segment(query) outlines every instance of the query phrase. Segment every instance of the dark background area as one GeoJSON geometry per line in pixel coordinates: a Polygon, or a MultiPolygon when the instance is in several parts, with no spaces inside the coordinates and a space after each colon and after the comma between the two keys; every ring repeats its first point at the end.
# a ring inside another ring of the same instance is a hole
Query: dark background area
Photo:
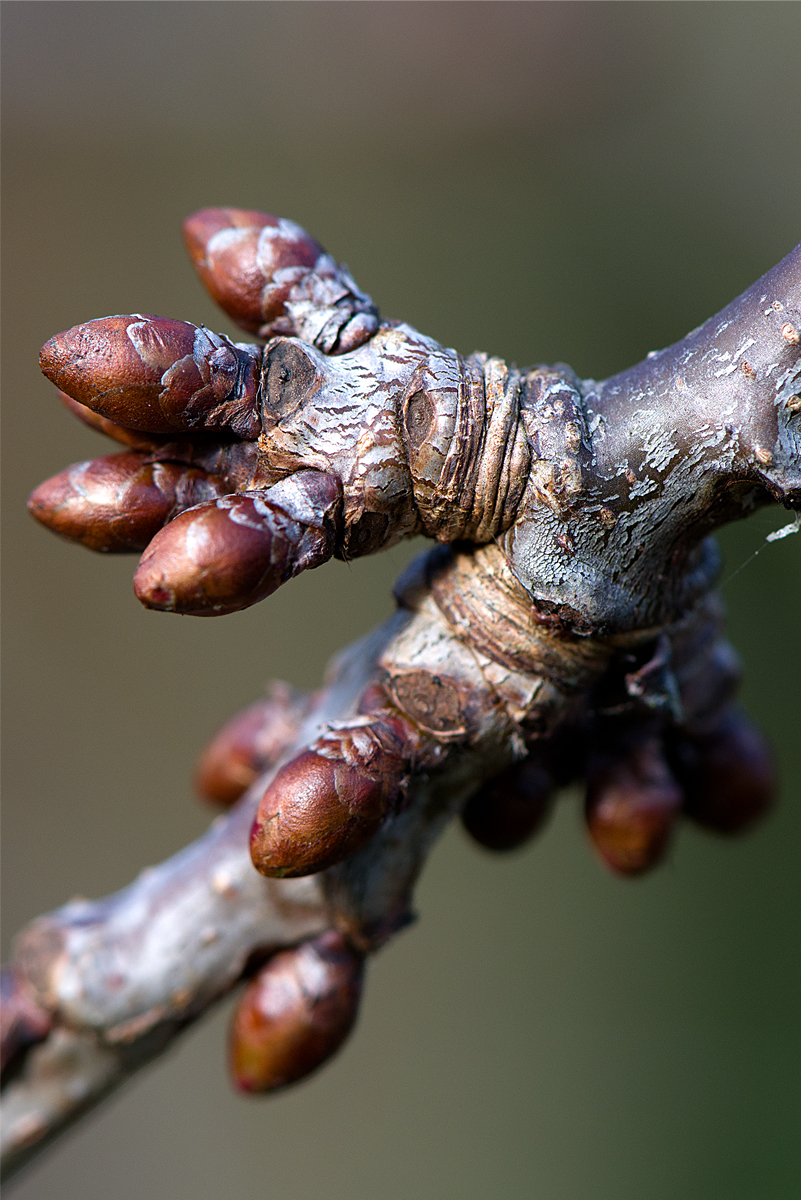
{"type": "MultiPolygon", "coordinates": [[[[801,235],[801,8],[797,4],[415,3],[4,3],[3,7],[4,919],[6,933],[76,893],[102,895],[199,834],[210,818],[190,794],[192,760],[216,725],[277,677],[314,687],[328,657],[390,611],[390,582],[417,547],[309,573],[254,610],[209,622],[144,612],[129,587],[134,560],[103,558],[59,542],[25,516],[27,492],[69,462],[113,449],[67,415],[36,368],[38,347],[55,332],[94,316],[139,310],[202,321],[229,333],[196,281],[180,244],[181,219],[213,203],[261,208],[300,221],[349,267],[384,309],[465,352],[480,348],[522,362],[567,360],[581,373],[601,378],[685,334],[785,255],[801,235]]],[[[801,536],[764,547],[764,535],[788,519],[773,510],[724,534],[728,576],[762,543],[764,551],[725,587],[732,636],[747,666],[744,700],[775,742],[784,779],[778,811],[751,836],[731,842],[683,828],[666,865],[645,880],[624,883],[607,875],[584,842],[576,796],[566,797],[543,837],[520,854],[494,859],[451,830],[433,855],[418,892],[420,920],[372,963],[360,1025],[346,1050],[314,1080],[272,1100],[235,1097],[225,1079],[222,1009],[27,1172],[13,1194],[20,1200],[214,1199],[513,1200],[775,1200],[798,1196],[801,1173],[798,860],[801,832],[799,719],[801,536]]]]}

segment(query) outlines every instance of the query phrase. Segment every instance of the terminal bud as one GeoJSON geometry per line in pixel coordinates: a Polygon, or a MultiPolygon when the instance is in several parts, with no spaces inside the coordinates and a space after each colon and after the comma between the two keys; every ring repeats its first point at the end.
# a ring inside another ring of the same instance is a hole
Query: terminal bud
{"type": "Polygon", "coordinates": [[[40,366],[45,375],[67,395],[113,423],[135,430],[153,433],[225,428],[246,439],[256,439],[261,429],[256,405],[261,347],[237,345],[203,327],[173,319],[135,314],[97,319],[58,334],[45,344],[40,354],[40,366]]]}

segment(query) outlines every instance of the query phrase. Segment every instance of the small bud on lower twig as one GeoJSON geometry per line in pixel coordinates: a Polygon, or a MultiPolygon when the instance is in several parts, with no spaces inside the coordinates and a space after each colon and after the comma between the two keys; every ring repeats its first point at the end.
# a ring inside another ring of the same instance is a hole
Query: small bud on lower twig
{"type": "Polygon", "coordinates": [[[244,1093],[271,1092],[303,1078],[327,1061],[340,1047],[353,1027],[357,1015],[363,976],[363,958],[353,950],[339,933],[330,932],[312,941],[276,955],[247,986],[233,1020],[230,1043],[230,1066],[234,1085],[244,1093]]]}
{"type": "Polygon", "coordinates": [[[675,821],[681,808],[683,794],[666,763],[658,737],[648,737],[622,750],[621,757],[606,756],[591,760],[588,771],[586,815],[590,836],[601,857],[614,872],[625,875],[640,874],[660,861],[666,851],[675,821]]]}
{"type": "Polygon", "coordinates": [[[408,763],[400,756],[385,749],[369,725],[333,730],[284,766],[264,793],[251,834],[251,856],[257,869],[267,875],[280,877],[313,874],[348,857],[371,839],[398,798],[408,763]]]}
{"type": "Polygon", "coordinates": [[[201,755],[195,771],[194,780],[196,790],[202,798],[227,807],[231,806],[264,771],[279,760],[296,738],[302,720],[309,708],[309,697],[292,691],[287,685],[275,683],[269,695],[244,709],[223,725],[201,755]]]}
{"type": "Polygon", "coordinates": [[[136,314],[96,319],[55,336],[41,349],[40,366],[47,377],[75,400],[117,424],[152,433],[167,433],[181,430],[226,428],[245,438],[255,439],[261,431],[256,403],[261,350],[256,346],[238,346],[200,326],[177,320],[136,314]]]}
{"type": "Polygon", "coordinates": [[[488,849],[496,851],[508,851],[523,845],[541,828],[549,812],[555,789],[554,777],[543,766],[532,759],[526,759],[512,765],[492,779],[470,798],[462,812],[462,821],[465,828],[478,843],[488,849]]]}

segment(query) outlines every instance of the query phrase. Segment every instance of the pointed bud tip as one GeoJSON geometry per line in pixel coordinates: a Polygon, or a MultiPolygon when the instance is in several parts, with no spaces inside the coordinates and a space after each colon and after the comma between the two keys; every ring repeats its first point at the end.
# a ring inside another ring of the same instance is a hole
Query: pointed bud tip
{"type": "Polygon", "coordinates": [[[140,602],[149,608],[199,616],[226,615],[248,607],[269,595],[283,582],[279,564],[275,570],[273,532],[267,522],[247,524],[232,518],[232,514],[253,508],[247,497],[237,497],[224,506],[214,501],[199,505],[179,515],[155,536],[141,560],[134,577],[134,591],[140,602]]]}
{"type": "Polygon", "coordinates": [[[100,318],[74,327],[51,338],[40,352],[40,364],[44,374],[66,394],[93,411],[125,426],[150,432],[169,432],[176,425],[161,410],[162,377],[169,368],[193,352],[196,327],[188,323],[165,318],[131,314],[100,318]]]}
{"type": "Polygon", "coordinates": [[[256,210],[248,210],[229,207],[210,207],[198,211],[183,221],[183,232],[186,246],[192,256],[204,256],[207,243],[217,233],[230,229],[259,230],[267,225],[277,225],[277,218],[256,210]]]}
{"type": "Polygon", "coordinates": [[[52,336],[42,347],[39,354],[39,365],[42,372],[50,381],[58,385],[59,375],[63,368],[68,357],[67,344],[68,330],[52,336]]]}

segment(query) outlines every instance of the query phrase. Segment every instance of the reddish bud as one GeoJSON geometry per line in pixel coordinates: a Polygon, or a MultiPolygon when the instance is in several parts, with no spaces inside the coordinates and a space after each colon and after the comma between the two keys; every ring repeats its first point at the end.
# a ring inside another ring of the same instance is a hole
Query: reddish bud
{"type": "Polygon", "coordinates": [[[293,222],[254,211],[229,208],[210,208],[189,217],[184,224],[185,242],[193,263],[210,295],[236,323],[249,332],[256,333],[282,315],[285,301],[299,274],[291,268],[313,268],[324,249],[300,227],[293,222]],[[274,279],[276,272],[283,272],[283,278],[274,279]]]}
{"type": "Polygon", "coordinates": [[[238,611],[260,601],[302,570],[317,566],[331,558],[335,544],[335,526],[341,499],[340,481],[319,472],[301,472],[264,491],[227,496],[184,512],[157,534],[144,553],[134,578],[134,592],[146,607],[194,615],[219,615],[238,611]]]}
{"type": "Polygon", "coordinates": [[[363,958],[354,951],[339,933],[332,932],[275,956],[246,987],[233,1020],[230,1041],[230,1066],[233,1082],[240,1091],[253,1094],[271,1092],[304,1078],[335,1054],[351,1031],[356,1019],[363,981],[363,958]]]}
{"type": "Polygon", "coordinates": [[[684,795],[665,762],[660,742],[655,736],[627,748],[624,757],[597,759],[589,764],[586,817],[590,835],[600,856],[614,872],[624,875],[640,874],[656,864],[664,856],[684,795]]]}
{"type": "Polygon", "coordinates": [[[0,1069],[4,1070],[21,1050],[44,1039],[50,1030],[52,1018],[37,1002],[30,987],[14,967],[4,966],[0,972],[0,1069]]]}
{"type": "Polygon", "coordinates": [[[467,831],[481,846],[494,851],[508,851],[523,845],[541,828],[549,812],[555,789],[553,777],[543,766],[530,758],[512,765],[492,779],[470,798],[462,812],[462,824],[467,831]]]}
{"type": "Polygon", "coordinates": [[[41,349],[40,366],[47,377],[68,395],[113,423],[152,433],[169,433],[178,430],[227,428],[245,438],[256,438],[261,430],[256,407],[257,378],[261,352],[259,347],[240,347],[200,326],[165,318],[130,315],[103,318],[80,325],[54,337],[41,349]]]}
{"type": "Polygon", "coordinates": [[[194,782],[196,790],[202,798],[227,807],[231,806],[263,772],[278,761],[297,737],[300,725],[309,705],[309,697],[293,692],[286,684],[274,684],[270,695],[239,712],[220,729],[201,755],[195,771],[194,782]]]}
{"type": "Polygon", "coordinates": [[[767,740],[745,714],[737,709],[730,709],[714,731],[702,737],[687,740],[680,753],[679,774],[686,794],[685,811],[693,820],[714,831],[731,834],[740,832],[765,815],[774,801],[777,785],[775,763],[767,740]]]}
{"type": "Polygon", "coordinates": [[[33,516],[52,531],[96,551],[118,553],[142,551],[176,509],[220,492],[222,484],[204,472],[170,463],[148,462],[142,454],[132,452],[112,455],[73,465],[39,486],[30,497],[27,507],[33,516]]]}
{"type": "Polygon", "coordinates": [[[258,870],[266,875],[282,877],[314,874],[350,856],[374,836],[388,812],[398,799],[407,763],[397,754],[386,750],[369,724],[330,731],[280,770],[263,796],[251,833],[251,857],[258,870]]]}

